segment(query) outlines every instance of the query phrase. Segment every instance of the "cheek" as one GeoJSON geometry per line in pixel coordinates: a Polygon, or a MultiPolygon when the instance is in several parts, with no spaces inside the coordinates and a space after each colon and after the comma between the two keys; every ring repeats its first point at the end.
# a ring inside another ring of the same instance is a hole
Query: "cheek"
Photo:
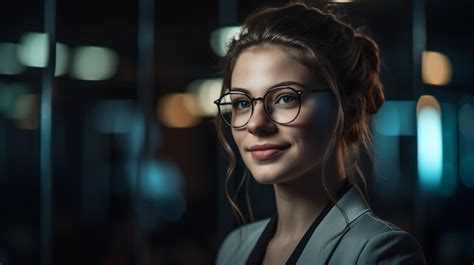
{"type": "Polygon", "coordinates": [[[246,131],[244,130],[240,130],[232,129],[232,137],[240,152],[242,152],[243,145],[243,141],[245,136],[246,131]]]}
{"type": "Polygon", "coordinates": [[[315,100],[308,100],[302,108],[300,114],[294,124],[298,127],[300,136],[301,144],[305,147],[309,147],[315,149],[318,153],[323,152],[330,140],[335,121],[335,110],[334,105],[330,98],[325,98],[321,97],[319,101],[315,100]]]}

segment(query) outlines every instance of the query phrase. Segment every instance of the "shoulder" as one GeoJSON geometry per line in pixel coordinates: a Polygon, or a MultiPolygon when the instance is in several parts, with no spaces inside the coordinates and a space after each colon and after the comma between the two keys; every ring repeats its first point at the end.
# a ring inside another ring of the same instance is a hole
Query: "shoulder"
{"type": "Polygon", "coordinates": [[[217,255],[216,264],[242,264],[246,262],[244,260],[240,261],[239,259],[242,259],[248,256],[256,243],[259,237],[263,231],[270,218],[246,224],[239,227],[230,232],[223,241],[219,248],[217,255]]]}
{"type": "Polygon", "coordinates": [[[393,224],[378,217],[371,211],[367,211],[351,222],[348,230],[341,241],[341,249],[352,249],[354,255],[353,258],[356,264],[425,264],[425,259],[422,251],[416,239],[407,232],[393,224]]]}

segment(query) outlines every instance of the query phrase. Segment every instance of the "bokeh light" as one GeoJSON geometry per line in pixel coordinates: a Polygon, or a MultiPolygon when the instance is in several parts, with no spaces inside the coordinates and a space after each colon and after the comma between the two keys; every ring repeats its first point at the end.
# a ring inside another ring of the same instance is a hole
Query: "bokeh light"
{"type": "Polygon", "coordinates": [[[17,122],[17,126],[22,129],[27,129],[29,130],[38,129],[39,125],[39,121],[40,99],[39,95],[31,94],[25,94],[20,96],[15,105],[15,109],[14,114],[17,122]]]}
{"type": "Polygon", "coordinates": [[[70,57],[70,50],[68,46],[64,44],[60,43],[56,43],[56,59],[55,76],[60,76],[66,74],[68,70],[70,61],[69,59],[70,57]]]}
{"type": "Polygon", "coordinates": [[[186,203],[184,195],[185,185],[184,178],[179,169],[173,163],[166,161],[159,161],[154,159],[141,163],[139,180],[135,179],[136,173],[136,163],[129,163],[127,169],[129,177],[129,187],[133,190],[140,196],[142,202],[141,207],[144,210],[139,212],[138,216],[141,220],[141,222],[147,229],[151,229],[158,224],[160,220],[169,220],[167,221],[177,220],[182,217],[186,209],[186,203]]]}
{"type": "Polygon", "coordinates": [[[18,61],[17,54],[18,45],[14,43],[0,43],[0,74],[9,75],[15,75],[20,73],[24,71],[25,67],[18,61]]]}
{"type": "Polygon", "coordinates": [[[77,79],[91,81],[96,81],[108,79],[114,76],[117,72],[119,61],[119,57],[117,53],[111,49],[103,47],[89,46],[83,46],[75,49],[72,63],[71,76],[77,79]]]}
{"type": "Polygon", "coordinates": [[[460,158],[460,174],[461,180],[465,186],[470,187],[474,187],[474,179],[473,175],[474,171],[474,152],[467,153],[466,151],[460,158]]]}
{"type": "Polygon", "coordinates": [[[436,85],[440,86],[448,84],[451,80],[452,74],[452,68],[451,63],[448,57],[442,53],[429,51],[424,51],[422,57],[422,76],[423,82],[427,84],[436,85]]]}
{"type": "Polygon", "coordinates": [[[470,140],[474,140],[474,106],[470,104],[467,103],[462,105],[459,111],[458,120],[458,122],[459,130],[463,137],[470,140]]]}
{"type": "Polygon", "coordinates": [[[199,113],[197,105],[196,98],[193,94],[187,93],[173,93],[164,96],[159,101],[156,109],[158,118],[161,123],[166,126],[172,128],[184,128],[196,126],[200,121],[199,113]]]}
{"type": "Polygon", "coordinates": [[[462,104],[458,112],[458,118],[459,140],[460,151],[459,172],[460,178],[463,184],[468,187],[474,187],[474,121],[474,108],[472,102],[473,102],[471,97],[467,97],[464,104],[462,104]]]}
{"type": "MultiPolygon", "coordinates": [[[[28,32],[22,36],[20,40],[20,44],[17,50],[18,59],[23,65],[31,67],[37,67],[41,68],[47,66],[48,54],[49,54],[48,47],[48,36],[46,33],[28,32]]],[[[56,43],[56,59],[55,76],[59,76],[65,74],[67,71],[69,60],[69,48],[64,44],[60,43],[56,43]]]]}
{"type": "Polygon", "coordinates": [[[445,197],[450,197],[456,193],[458,179],[458,147],[457,134],[458,136],[456,115],[457,110],[455,105],[449,102],[440,103],[441,111],[442,134],[443,148],[442,146],[443,155],[443,170],[441,184],[438,194],[445,197]]]}
{"type": "Polygon", "coordinates": [[[48,53],[47,46],[48,48],[48,41],[46,33],[29,32],[23,35],[20,40],[20,46],[18,50],[18,58],[22,64],[26,66],[33,67],[46,67],[47,63],[48,53]]]}
{"type": "Polygon", "coordinates": [[[20,117],[21,108],[18,108],[18,102],[20,102],[23,95],[29,92],[29,88],[26,84],[20,83],[0,83],[0,113],[3,113],[4,116],[11,119],[16,119],[20,117]]]}
{"type": "Polygon", "coordinates": [[[433,96],[425,95],[419,98],[417,105],[417,138],[418,172],[420,186],[426,190],[435,191],[439,188],[441,181],[443,169],[443,161],[441,111],[438,101],[433,96]]]}
{"type": "Polygon", "coordinates": [[[216,79],[211,79],[197,80],[188,85],[187,92],[194,94],[197,100],[197,104],[199,115],[204,116],[215,116],[217,113],[217,108],[214,102],[219,96],[221,91],[222,83],[223,82],[221,78],[214,78],[216,79]]]}
{"type": "Polygon", "coordinates": [[[210,43],[213,50],[216,54],[220,56],[224,56],[227,52],[227,46],[230,41],[235,37],[237,37],[241,30],[241,26],[230,26],[226,27],[218,28],[211,33],[210,39],[210,43]]]}
{"type": "Polygon", "coordinates": [[[400,134],[400,121],[401,119],[397,104],[393,102],[385,102],[377,113],[374,119],[374,126],[377,132],[386,135],[391,136],[395,136],[400,134]]]}

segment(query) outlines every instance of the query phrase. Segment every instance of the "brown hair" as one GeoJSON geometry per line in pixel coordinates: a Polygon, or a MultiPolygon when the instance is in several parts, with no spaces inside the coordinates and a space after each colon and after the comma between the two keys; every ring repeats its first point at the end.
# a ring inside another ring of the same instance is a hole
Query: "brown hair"
{"type": "MultiPolygon", "coordinates": [[[[228,51],[223,60],[223,79],[222,94],[230,88],[233,69],[240,54],[248,48],[265,45],[278,45],[288,51],[310,69],[314,69],[315,75],[320,84],[332,90],[337,100],[337,119],[328,150],[336,146],[343,155],[343,165],[339,165],[339,169],[364,196],[368,202],[368,189],[361,163],[360,153],[364,151],[372,163],[372,142],[370,128],[370,116],[376,113],[384,101],[383,85],[379,78],[381,61],[379,47],[374,41],[349,25],[343,22],[334,14],[301,2],[293,2],[280,7],[266,7],[255,11],[246,18],[243,24],[241,33],[228,44],[228,51]]],[[[216,125],[218,138],[229,160],[229,164],[225,177],[225,193],[233,211],[240,223],[246,223],[246,218],[236,202],[236,198],[242,187],[248,186],[249,176],[247,169],[233,196],[229,191],[228,184],[236,166],[236,156],[225,135],[226,125],[221,121],[220,117],[216,117],[216,125]]],[[[322,181],[327,195],[335,203],[334,197],[328,189],[323,174],[322,181]]],[[[247,209],[252,220],[253,218],[248,193],[246,192],[247,209]]],[[[329,153],[325,152],[323,168],[328,158],[329,153]]]]}

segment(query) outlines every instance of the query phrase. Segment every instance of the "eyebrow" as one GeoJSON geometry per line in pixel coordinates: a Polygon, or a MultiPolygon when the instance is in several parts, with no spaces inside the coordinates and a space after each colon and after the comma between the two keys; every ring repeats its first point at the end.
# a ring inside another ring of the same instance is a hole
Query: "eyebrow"
{"type": "MultiPolygon", "coordinates": [[[[282,82],[275,84],[265,90],[267,91],[271,89],[284,86],[295,85],[299,86],[303,88],[307,88],[307,86],[301,83],[293,81],[286,81],[282,82]]],[[[247,89],[238,87],[234,87],[229,90],[231,91],[240,91],[248,93],[250,93],[251,92],[247,89]]]]}

